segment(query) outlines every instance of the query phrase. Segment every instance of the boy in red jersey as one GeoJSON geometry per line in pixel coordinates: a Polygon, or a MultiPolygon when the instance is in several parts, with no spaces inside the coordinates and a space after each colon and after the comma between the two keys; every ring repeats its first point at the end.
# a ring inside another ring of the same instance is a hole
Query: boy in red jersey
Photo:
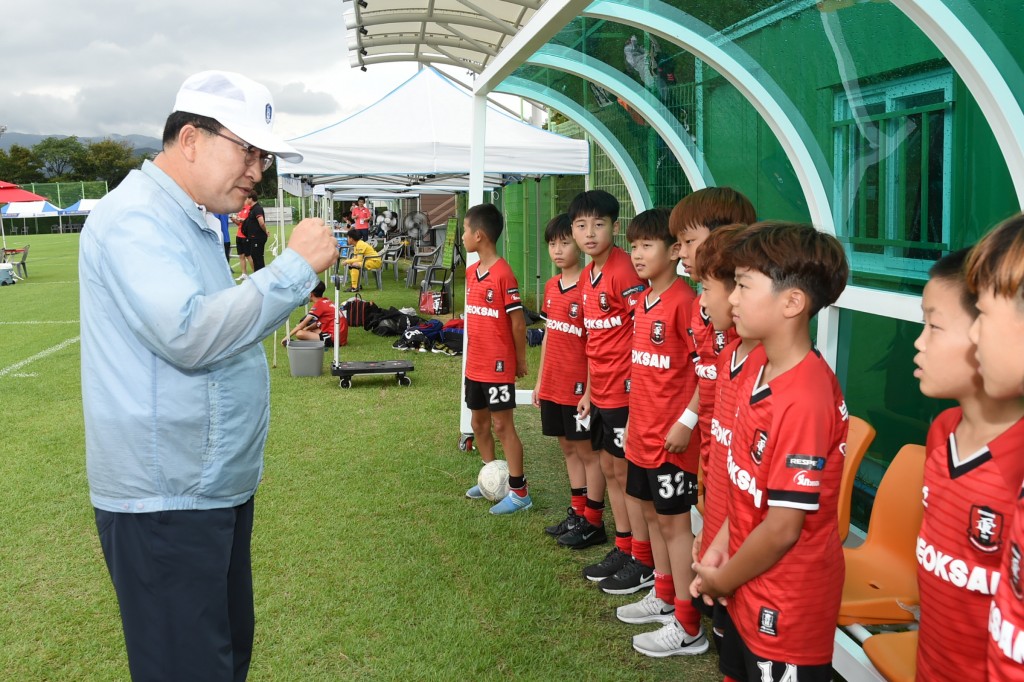
{"type": "Polygon", "coordinates": [[[1024,474],[1024,419],[1024,404],[1019,397],[994,398],[985,394],[969,332],[977,313],[977,297],[968,291],[964,275],[967,249],[947,255],[933,265],[922,299],[925,326],[915,342],[915,375],[925,396],[956,400],[960,406],[943,411],[929,428],[924,479],[924,512],[917,547],[920,618],[916,667],[918,678],[937,681],[984,682],[987,678],[985,624],[999,574],[1006,532],[1013,519],[1017,494],[1024,474]]]}
{"type": "MultiPolygon", "coordinates": [[[[719,228],[733,224],[751,224],[757,219],[753,205],[743,194],[729,187],[710,187],[693,192],[682,199],[671,211],[669,228],[680,244],[680,261],[688,274],[692,277],[697,255],[702,244],[719,228]]],[[[706,464],[711,440],[710,425],[711,403],[701,403],[701,388],[711,390],[706,377],[714,372],[718,356],[724,345],[736,337],[729,319],[729,330],[715,330],[702,304],[694,307],[689,327],[696,350],[695,367],[698,377],[698,389],[689,406],[688,421],[698,416],[698,431],[701,441],[701,464],[706,464]]],[[[705,471],[702,467],[699,472],[702,477],[705,471]]]]}
{"type": "Polygon", "coordinates": [[[837,504],[848,421],[845,402],[833,372],[811,344],[809,321],[821,308],[834,302],[845,286],[849,267],[842,247],[836,239],[807,225],[763,221],[750,227],[734,246],[737,285],[729,298],[740,337],[761,341],[764,355],[748,359],[737,388],[737,408],[728,455],[728,521],[709,545],[690,591],[727,599],[734,630],[725,634],[720,658],[730,662],[740,680],[813,682],[831,680],[834,631],[839,608],[845,566],[837,525],[837,504]]]}
{"type": "MultiPolygon", "coordinates": [[[[332,300],[324,296],[326,289],[324,282],[320,281],[314,287],[309,296],[312,306],[309,311],[292,330],[287,333],[281,344],[287,346],[288,339],[294,336],[298,339],[307,340],[322,340],[326,346],[333,345],[333,338],[336,313],[336,306],[332,300]]],[[[343,317],[338,317],[339,345],[347,345],[347,320],[343,317]]]]}
{"type": "Polygon", "coordinates": [[[601,529],[592,539],[591,545],[607,541],[599,515],[603,507],[604,484],[599,461],[590,444],[590,430],[578,419],[577,406],[586,389],[587,371],[582,305],[579,282],[582,267],[579,250],[572,237],[572,227],[567,214],[563,213],[551,219],[545,230],[550,259],[561,271],[546,283],[541,315],[546,324],[546,332],[542,341],[540,365],[532,402],[540,409],[543,435],[557,437],[564,456],[570,485],[570,505],[565,519],[544,529],[548,534],[557,538],[571,530],[592,509],[591,515],[597,514],[595,525],[601,529]],[[595,494],[596,500],[589,500],[587,482],[596,475],[601,483],[595,494]]]}
{"type": "MultiPolygon", "coordinates": [[[[979,313],[970,330],[970,337],[977,347],[976,354],[986,393],[995,399],[1020,401],[1024,395],[1024,358],[1020,341],[1024,336],[1024,214],[1017,214],[1000,225],[977,244],[968,258],[966,278],[970,290],[978,294],[977,306],[979,313]]],[[[1004,536],[1004,553],[1001,576],[988,616],[988,679],[997,682],[1021,681],[1024,677],[1024,578],[1021,571],[1024,558],[1024,489],[1017,498],[1015,516],[1004,536]]],[[[1014,456],[1021,459],[1021,449],[1018,444],[1014,456]]]]}
{"type": "MultiPolygon", "coordinates": [[[[592,260],[581,273],[584,321],[587,332],[588,388],[578,405],[581,418],[590,417],[593,450],[598,451],[616,526],[615,546],[600,563],[583,568],[584,577],[598,583],[616,576],[617,593],[628,594],[653,585],[653,561],[648,537],[634,539],[625,497],[626,467],[624,437],[628,415],[634,308],[646,286],[637,275],[627,254],[612,242],[618,228],[618,202],[609,192],[593,190],[576,195],[568,211],[575,241],[592,260]]],[[[600,527],[585,519],[575,529],[560,538],[560,544],[578,548],[597,534],[600,527]]],[[[595,495],[596,484],[588,479],[588,495],[595,495]]],[[[645,524],[641,514],[636,523],[645,524]]]]}
{"type": "Polygon", "coordinates": [[[695,439],[683,451],[669,445],[679,439],[679,432],[691,429],[679,420],[697,386],[690,359],[694,351],[687,329],[696,294],[676,274],[679,245],[668,229],[668,209],[650,209],[633,218],[626,233],[632,247],[630,255],[637,274],[651,284],[635,309],[628,427],[625,447],[627,463],[626,501],[640,508],[650,539],[654,564],[654,588],[639,602],[617,608],[616,617],[627,623],[663,623],[661,629],[633,636],[633,649],[651,657],[703,654],[709,646],[700,623],[700,616],[689,599],[688,590],[692,576],[690,508],[696,503],[697,484],[696,475],[699,444],[695,439]]]}
{"type": "MultiPolygon", "coordinates": [[[[476,445],[485,463],[495,460],[494,436],[501,443],[508,465],[510,490],[507,496],[491,507],[491,514],[509,514],[532,507],[523,468],[523,447],[515,428],[512,411],[515,407],[515,380],[527,374],[525,321],[517,280],[507,262],[497,255],[496,244],[504,227],[501,213],[493,204],[480,204],[467,210],[464,220],[463,243],[468,251],[478,253],[479,261],[467,267],[465,312],[466,358],[465,401],[472,414],[471,420],[476,445]]],[[[484,497],[475,484],[465,493],[468,498],[477,499],[484,497]]]]}
{"type": "MultiPolygon", "coordinates": [[[[701,246],[694,258],[692,274],[701,283],[702,291],[699,302],[714,332],[706,337],[715,340],[713,348],[716,364],[698,371],[699,415],[703,433],[709,434],[701,439],[701,450],[704,492],[703,528],[694,541],[693,561],[700,562],[704,556],[703,538],[714,539],[726,521],[728,489],[727,456],[736,408],[736,386],[745,364],[759,344],[754,339],[740,339],[736,335],[729,298],[735,287],[735,265],[732,258],[733,247],[747,228],[743,225],[731,225],[716,229],[701,246]],[[729,344],[718,350],[720,336],[725,336],[729,344]]],[[[716,602],[710,607],[700,598],[695,598],[693,603],[711,618],[716,650],[721,651],[721,635],[728,627],[728,613],[724,605],[716,602]]],[[[725,661],[722,672],[731,678],[738,672],[725,661]]],[[[753,354],[753,363],[757,363],[757,354],[753,354]]]]}

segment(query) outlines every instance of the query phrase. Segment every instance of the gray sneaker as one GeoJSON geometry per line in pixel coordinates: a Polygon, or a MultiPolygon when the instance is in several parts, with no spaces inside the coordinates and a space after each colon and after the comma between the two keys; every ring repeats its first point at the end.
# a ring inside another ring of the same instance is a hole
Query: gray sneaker
{"type": "Polygon", "coordinates": [[[653,588],[639,601],[616,608],[616,617],[623,622],[633,624],[640,624],[656,622],[661,623],[668,623],[676,620],[674,613],[675,609],[673,604],[669,604],[657,597],[653,588]]]}
{"type": "Polygon", "coordinates": [[[640,653],[651,657],[660,658],[677,655],[699,655],[708,651],[709,645],[702,626],[695,636],[690,636],[674,617],[661,628],[652,632],[640,634],[633,637],[633,648],[640,653]]]}

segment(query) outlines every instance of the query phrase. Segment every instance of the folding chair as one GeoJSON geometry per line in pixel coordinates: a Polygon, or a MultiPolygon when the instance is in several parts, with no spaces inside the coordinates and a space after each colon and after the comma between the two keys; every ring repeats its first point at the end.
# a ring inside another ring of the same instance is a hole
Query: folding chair
{"type": "Polygon", "coordinates": [[[21,251],[20,256],[20,260],[12,260],[8,261],[13,267],[13,275],[18,276],[19,271],[22,279],[27,279],[27,258],[30,245],[26,244],[21,251]]]}
{"type": "Polygon", "coordinates": [[[910,623],[915,622],[915,615],[905,607],[919,604],[917,577],[916,542],[923,515],[922,493],[925,447],[921,445],[905,445],[894,458],[880,483],[870,517],[866,539],[860,547],[844,549],[846,572],[838,620],[839,625],[861,624],[866,625],[910,623]]]}

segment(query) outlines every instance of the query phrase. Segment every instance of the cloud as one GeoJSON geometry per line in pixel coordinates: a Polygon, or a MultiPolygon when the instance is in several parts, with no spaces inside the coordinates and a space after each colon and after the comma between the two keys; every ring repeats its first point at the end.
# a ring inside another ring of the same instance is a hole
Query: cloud
{"type": "Polygon", "coordinates": [[[213,68],[237,71],[265,84],[275,96],[278,115],[276,127],[284,135],[301,134],[340,119],[383,96],[415,71],[413,64],[382,65],[365,73],[349,69],[341,0],[310,0],[285,4],[263,0],[184,0],[128,3],[121,0],[91,0],[87,3],[28,0],[4,0],[4,25],[9,28],[0,40],[0,59],[5,66],[0,122],[13,132],[87,136],[135,133],[158,136],[181,83],[191,73],[213,68]]]}

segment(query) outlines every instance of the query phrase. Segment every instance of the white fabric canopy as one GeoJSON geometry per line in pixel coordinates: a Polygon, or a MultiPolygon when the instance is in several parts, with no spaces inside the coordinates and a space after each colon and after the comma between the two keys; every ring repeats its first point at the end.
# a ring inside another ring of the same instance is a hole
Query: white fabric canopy
{"type": "Polygon", "coordinates": [[[84,215],[90,213],[99,201],[99,199],[81,199],[62,211],[63,215],[84,215]]]}
{"type": "MultiPolygon", "coordinates": [[[[471,95],[432,67],[422,70],[382,99],[338,123],[288,141],[305,156],[301,163],[278,162],[279,175],[311,176],[312,183],[388,189],[413,185],[462,185],[469,172],[472,129],[471,95]]],[[[582,175],[589,171],[589,150],[586,141],[568,138],[531,126],[489,104],[487,113],[486,146],[484,168],[492,185],[501,185],[501,179],[496,174],[551,174],[582,175]]]]}
{"type": "Polygon", "coordinates": [[[30,202],[13,202],[6,205],[0,210],[5,218],[28,218],[51,217],[60,215],[61,209],[47,201],[34,201],[30,202]]]}

